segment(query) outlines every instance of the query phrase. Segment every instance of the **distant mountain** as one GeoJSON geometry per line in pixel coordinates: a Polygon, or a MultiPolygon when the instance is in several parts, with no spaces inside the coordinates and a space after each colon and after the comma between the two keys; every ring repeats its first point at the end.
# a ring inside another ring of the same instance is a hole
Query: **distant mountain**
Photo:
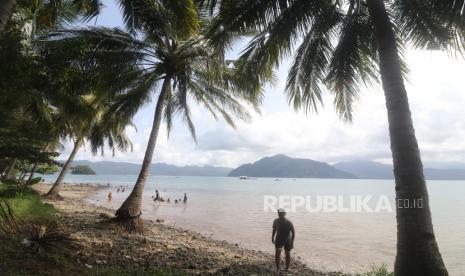
{"type": "MultiPolygon", "coordinates": [[[[338,169],[353,174],[359,178],[368,179],[393,179],[393,166],[365,160],[353,160],[355,161],[342,162],[332,165],[338,169]]],[[[454,163],[457,166],[454,166],[450,169],[446,169],[447,165],[451,165],[452,163],[447,163],[435,162],[434,164],[440,168],[425,168],[424,171],[426,179],[435,180],[465,180],[465,169],[456,168],[461,164],[459,163],[454,163]]]]}
{"type": "Polygon", "coordinates": [[[365,160],[352,160],[354,161],[341,162],[333,165],[336,169],[347,172],[356,176],[359,178],[370,179],[393,179],[393,167],[390,165],[383,164],[371,161],[365,160]]]}
{"type": "MultiPolygon", "coordinates": [[[[291,158],[284,155],[277,155],[270,157],[266,157],[259,160],[252,164],[244,164],[235,169],[225,167],[205,166],[178,166],[161,163],[151,164],[150,173],[154,175],[189,176],[239,176],[243,175],[253,177],[271,177],[282,178],[286,177],[295,178],[351,178],[374,179],[393,179],[393,170],[392,165],[388,165],[376,162],[365,160],[357,160],[337,163],[332,166],[326,163],[316,161],[308,159],[291,158]]],[[[121,175],[131,175],[138,174],[140,170],[140,165],[126,162],[115,162],[105,161],[93,162],[85,160],[74,161],[72,166],[89,166],[96,174],[121,175]]],[[[433,180],[465,180],[465,168],[461,168],[461,163],[446,163],[436,162],[437,168],[430,168],[426,167],[424,170],[426,178],[433,180]]]]}
{"type": "Polygon", "coordinates": [[[444,169],[448,170],[451,169],[455,170],[457,169],[461,170],[465,170],[465,163],[454,161],[429,161],[424,163],[424,167],[429,168],[440,169],[444,169]]]}
{"type": "Polygon", "coordinates": [[[439,169],[425,168],[424,172],[425,174],[426,179],[435,180],[465,180],[465,169],[439,169]]]}
{"type": "Polygon", "coordinates": [[[341,171],[326,163],[316,161],[308,159],[293,158],[283,155],[277,155],[270,157],[266,157],[259,160],[252,164],[248,163],[240,166],[230,172],[228,176],[238,176],[261,177],[294,178],[356,178],[355,176],[349,173],[341,171]]]}
{"type": "MultiPolygon", "coordinates": [[[[225,167],[203,166],[178,166],[161,163],[156,163],[151,165],[150,169],[150,173],[154,175],[188,176],[227,176],[232,169],[225,167]]],[[[107,161],[93,162],[85,160],[80,160],[73,162],[73,166],[88,166],[94,170],[96,174],[119,175],[133,175],[139,173],[141,166],[137,164],[125,162],[113,162],[107,161]]]]}

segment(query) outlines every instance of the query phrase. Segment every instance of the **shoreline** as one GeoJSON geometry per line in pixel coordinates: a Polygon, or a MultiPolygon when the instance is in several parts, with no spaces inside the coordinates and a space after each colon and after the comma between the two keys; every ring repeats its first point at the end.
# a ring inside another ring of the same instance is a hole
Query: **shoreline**
{"type": "MultiPolygon", "coordinates": [[[[159,222],[144,219],[144,223],[147,230],[143,235],[125,233],[105,223],[108,218],[113,216],[115,210],[100,206],[94,205],[85,201],[88,196],[99,190],[107,188],[107,185],[99,184],[81,183],[77,184],[65,184],[61,193],[63,201],[44,201],[54,205],[59,211],[59,216],[62,221],[71,231],[82,249],[76,252],[78,257],[76,261],[86,266],[97,266],[103,264],[107,265],[138,266],[146,267],[152,265],[180,270],[187,274],[206,275],[277,275],[274,266],[274,256],[267,253],[243,248],[236,244],[211,238],[197,232],[164,224],[163,221],[159,222]]],[[[289,272],[285,273],[281,271],[279,275],[347,275],[340,272],[323,272],[309,267],[297,259],[293,258],[289,272]]],[[[51,184],[42,182],[32,187],[43,195],[50,188],[51,184]]]]}

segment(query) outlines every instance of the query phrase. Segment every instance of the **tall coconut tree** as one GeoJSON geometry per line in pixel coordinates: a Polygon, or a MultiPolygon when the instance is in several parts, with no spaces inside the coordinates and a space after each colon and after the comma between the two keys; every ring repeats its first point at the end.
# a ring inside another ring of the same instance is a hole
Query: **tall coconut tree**
{"type": "Polygon", "coordinates": [[[291,104],[298,109],[315,110],[322,100],[323,85],[334,95],[334,104],[341,117],[350,121],[353,113],[352,104],[357,98],[361,84],[377,81],[380,75],[385,95],[395,179],[396,202],[424,202],[423,208],[404,208],[397,206],[397,253],[395,267],[395,275],[448,275],[435,239],[427,191],[420,154],[411,117],[403,74],[405,67],[402,61],[402,49],[404,44],[420,49],[463,50],[465,39],[464,1],[364,0],[309,1],[305,0],[259,0],[255,1],[237,0],[203,0],[199,4],[209,6],[216,19],[209,33],[211,38],[217,41],[216,47],[226,47],[238,34],[256,32],[243,54],[242,70],[260,82],[282,59],[294,53],[293,63],[289,72],[286,89],[291,104]]]}
{"type": "Polygon", "coordinates": [[[195,141],[195,128],[191,119],[190,104],[199,103],[216,118],[221,115],[229,125],[234,126],[234,117],[245,120],[250,117],[243,103],[256,108],[260,98],[260,87],[254,84],[249,86],[246,82],[240,82],[235,74],[233,61],[226,61],[223,55],[211,49],[201,31],[205,29],[206,19],[201,17],[193,0],[187,1],[121,1],[128,32],[117,29],[98,28],[70,31],[60,34],[64,40],[85,40],[91,45],[95,45],[93,49],[94,56],[100,57],[102,66],[119,64],[138,65],[140,72],[139,77],[128,83],[128,88],[117,96],[112,108],[107,116],[123,120],[132,116],[145,104],[155,97],[156,103],[152,127],[140,173],[131,193],[116,212],[117,219],[125,223],[130,231],[140,230],[141,226],[140,216],[143,190],[148,176],[162,120],[165,121],[169,133],[173,123],[173,117],[178,114],[186,123],[195,141]]]}

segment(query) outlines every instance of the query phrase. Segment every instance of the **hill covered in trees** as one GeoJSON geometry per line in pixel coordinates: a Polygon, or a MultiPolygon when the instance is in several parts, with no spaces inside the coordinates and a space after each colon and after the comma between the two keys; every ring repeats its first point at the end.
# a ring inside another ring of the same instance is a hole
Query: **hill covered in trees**
{"type": "Polygon", "coordinates": [[[283,155],[275,155],[275,156],[263,158],[251,164],[250,163],[242,165],[230,172],[229,176],[267,177],[290,178],[356,178],[355,176],[347,172],[341,171],[326,163],[316,161],[309,159],[293,158],[283,155]]]}

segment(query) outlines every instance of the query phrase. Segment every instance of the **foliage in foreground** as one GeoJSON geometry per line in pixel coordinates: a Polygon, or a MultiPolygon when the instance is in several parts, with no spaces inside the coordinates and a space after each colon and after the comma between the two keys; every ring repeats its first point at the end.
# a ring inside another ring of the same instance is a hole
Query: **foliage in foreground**
{"type": "Polygon", "coordinates": [[[9,204],[5,201],[0,201],[0,240],[4,241],[9,240],[22,244],[27,248],[39,253],[57,248],[68,248],[75,244],[68,231],[54,220],[25,220],[16,216],[9,204]]]}
{"type": "Polygon", "coordinates": [[[29,186],[18,188],[17,185],[1,183],[0,181],[0,199],[7,203],[11,208],[13,212],[17,217],[21,219],[30,221],[35,220],[53,220],[55,216],[56,212],[52,205],[42,202],[39,194],[35,191],[29,186]]]}
{"type": "Polygon", "coordinates": [[[363,276],[394,276],[394,273],[389,271],[386,265],[384,264],[379,267],[373,267],[371,271],[364,273],[363,276]]]}
{"type": "Polygon", "coordinates": [[[1,275],[10,275],[14,276],[21,275],[87,275],[91,276],[98,275],[136,275],[140,276],[151,275],[167,276],[182,275],[186,275],[181,271],[163,268],[148,268],[146,269],[138,267],[127,268],[109,265],[96,266],[89,268],[80,263],[76,263],[76,256],[68,252],[63,251],[59,249],[40,254],[30,250],[23,246],[18,246],[17,242],[6,241],[2,243],[2,250],[0,250],[0,269],[1,275]]]}
{"type": "MultiPolygon", "coordinates": [[[[67,232],[61,228],[56,215],[57,211],[49,204],[41,202],[40,196],[31,188],[20,189],[15,185],[0,182],[0,201],[4,210],[7,214],[6,219],[11,220],[10,212],[14,215],[18,224],[23,223],[27,225],[24,230],[19,227],[6,230],[14,232],[9,237],[5,237],[5,231],[0,230],[0,242],[2,250],[0,250],[0,275],[7,275],[130,275],[158,275],[162,276],[185,275],[182,271],[153,267],[146,268],[136,267],[129,268],[109,265],[94,266],[90,268],[76,261],[77,257],[68,247],[74,245],[67,232]],[[27,232],[28,238],[24,240],[24,234],[19,232],[27,232]],[[40,255],[38,253],[40,247],[40,255]]],[[[5,215],[1,216],[0,222],[5,220],[5,215]]]]}

